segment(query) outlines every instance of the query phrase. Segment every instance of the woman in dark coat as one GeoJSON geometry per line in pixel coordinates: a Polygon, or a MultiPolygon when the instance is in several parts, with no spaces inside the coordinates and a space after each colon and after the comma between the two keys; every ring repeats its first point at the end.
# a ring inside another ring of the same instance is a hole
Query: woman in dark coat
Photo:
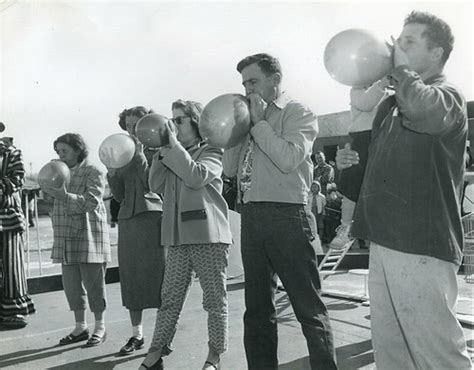
{"type": "MultiPolygon", "coordinates": [[[[129,310],[132,327],[132,335],[120,350],[120,354],[127,355],[143,347],[142,310],[148,308],[156,308],[160,307],[161,286],[164,272],[165,250],[160,244],[161,233],[162,201],[161,196],[150,191],[148,184],[149,167],[154,151],[149,148],[145,148],[136,140],[136,152],[131,162],[124,167],[117,170],[108,168],[108,179],[112,194],[120,204],[120,208],[118,216],[118,254],[122,299],[123,305],[129,310]]],[[[146,108],[139,106],[122,111],[120,115],[119,126],[128,132],[135,139],[135,127],[138,120],[150,112],[146,108]]]]}

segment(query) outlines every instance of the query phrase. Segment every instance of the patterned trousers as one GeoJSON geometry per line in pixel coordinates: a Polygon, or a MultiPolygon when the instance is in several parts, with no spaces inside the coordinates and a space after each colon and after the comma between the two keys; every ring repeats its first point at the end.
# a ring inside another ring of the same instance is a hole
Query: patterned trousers
{"type": "Polygon", "coordinates": [[[171,246],[168,250],[161,296],[162,302],[161,307],[157,312],[155,328],[152,342],[150,347],[162,351],[162,355],[166,355],[170,352],[169,348],[176,332],[178,321],[192,283],[194,272],[198,275],[203,293],[203,309],[208,312],[208,326],[209,348],[218,353],[223,353],[227,350],[228,342],[228,307],[226,285],[226,279],[228,260],[228,244],[196,244],[196,245],[171,246]]]}
{"type": "Polygon", "coordinates": [[[1,273],[2,277],[0,283],[0,319],[5,319],[10,317],[14,317],[19,315],[26,316],[35,312],[35,306],[28,292],[26,277],[24,267],[23,237],[21,232],[0,232],[1,273]]]}

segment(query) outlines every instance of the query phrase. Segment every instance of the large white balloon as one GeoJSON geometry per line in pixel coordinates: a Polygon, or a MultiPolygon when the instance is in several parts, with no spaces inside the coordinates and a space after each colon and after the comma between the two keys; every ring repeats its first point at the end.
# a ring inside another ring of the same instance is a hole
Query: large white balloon
{"type": "Polygon", "coordinates": [[[372,32],[362,29],[348,29],[337,34],[329,41],[324,51],[324,64],[331,77],[337,81],[343,84],[356,87],[366,87],[388,74],[393,67],[391,52],[385,42],[377,38],[372,32]]]}

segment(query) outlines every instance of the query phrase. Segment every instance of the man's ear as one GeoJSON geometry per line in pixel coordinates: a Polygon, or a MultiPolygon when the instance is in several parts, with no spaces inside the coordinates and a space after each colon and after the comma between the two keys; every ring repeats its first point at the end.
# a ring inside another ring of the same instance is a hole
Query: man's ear
{"type": "Polygon", "coordinates": [[[434,61],[441,61],[444,51],[445,50],[441,47],[436,47],[432,49],[431,50],[431,59],[434,61]]]}
{"type": "Polygon", "coordinates": [[[274,73],[273,77],[275,85],[279,85],[281,82],[281,77],[282,77],[280,73],[276,72],[277,73],[274,73]]]}

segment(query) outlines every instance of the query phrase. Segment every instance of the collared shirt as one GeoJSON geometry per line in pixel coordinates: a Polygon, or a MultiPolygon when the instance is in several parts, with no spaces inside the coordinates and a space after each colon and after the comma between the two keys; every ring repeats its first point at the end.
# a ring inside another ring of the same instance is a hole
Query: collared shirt
{"type": "MultiPolygon", "coordinates": [[[[309,189],[313,176],[313,167],[311,159],[312,146],[318,131],[316,116],[307,108],[300,103],[292,99],[283,92],[278,98],[268,105],[265,114],[265,120],[256,123],[251,130],[251,134],[255,142],[253,154],[253,163],[251,179],[251,187],[243,194],[243,202],[280,202],[302,204],[307,203],[309,189]]],[[[250,134],[244,142],[224,152],[224,171],[227,176],[232,177],[237,175],[239,188],[246,150],[250,139],[250,134]]]]}

